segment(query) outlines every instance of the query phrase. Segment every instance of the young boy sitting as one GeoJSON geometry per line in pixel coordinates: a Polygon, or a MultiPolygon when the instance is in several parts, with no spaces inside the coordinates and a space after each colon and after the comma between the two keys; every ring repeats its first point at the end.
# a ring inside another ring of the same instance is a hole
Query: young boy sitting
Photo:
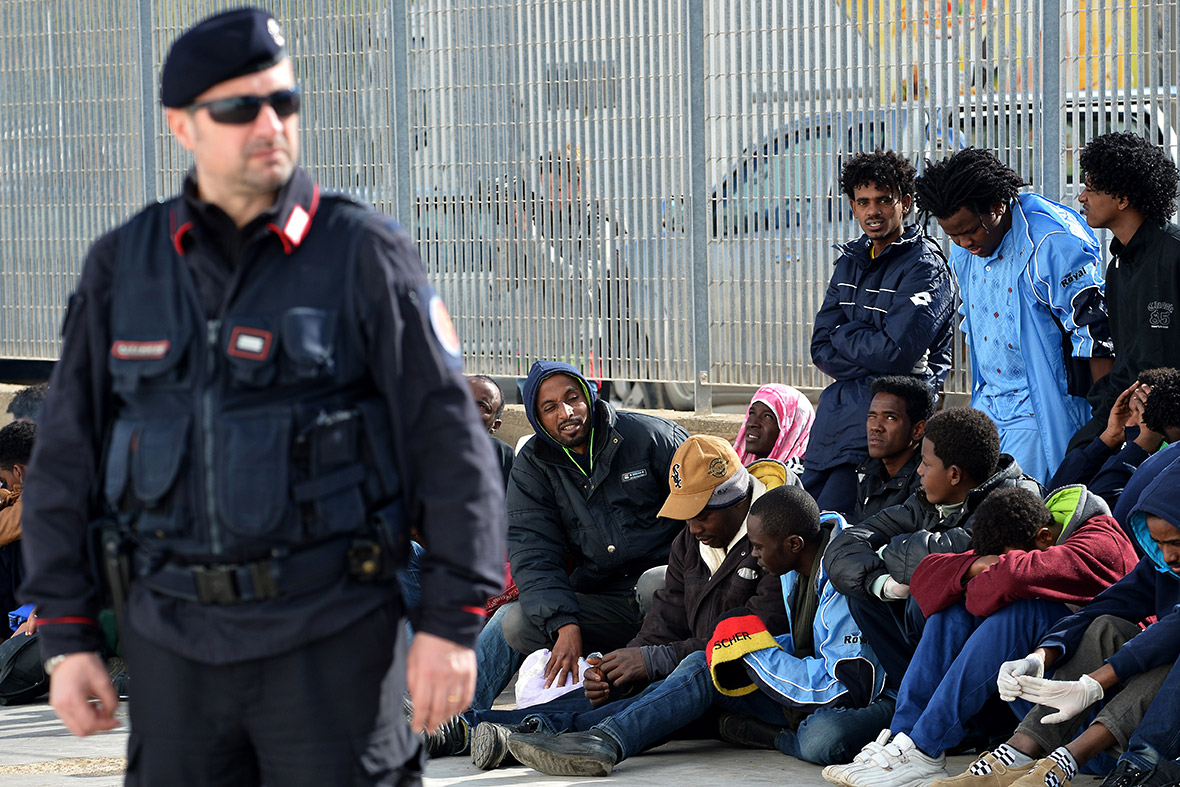
{"type": "MultiPolygon", "coordinates": [[[[1126,752],[1105,787],[1180,784],[1180,771],[1173,759],[1179,754],[1176,718],[1180,710],[1180,694],[1168,690],[1178,681],[1170,675],[1180,651],[1180,525],[1180,463],[1173,463],[1144,490],[1130,517],[1131,529],[1146,555],[1127,576],[1103,592],[1082,610],[1059,621],[1028,656],[1001,664],[997,680],[1001,698],[1036,703],[1007,742],[975,761],[963,775],[933,782],[939,787],[1068,787],[1080,768],[1106,750],[1126,752]],[[1052,681],[1043,677],[1049,668],[1056,668],[1052,681]],[[1154,615],[1158,620],[1142,629],[1140,625],[1154,615]],[[1087,727],[1090,711],[1102,705],[1087,727]]],[[[1102,771],[1110,764],[1099,761],[1094,764],[1102,771]]]]}
{"type": "Polygon", "coordinates": [[[932,417],[927,423],[918,471],[922,479],[922,488],[901,505],[888,508],[834,537],[823,562],[835,588],[848,597],[851,612],[886,671],[887,685],[896,690],[908,667],[925,622],[917,603],[910,598],[910,579],[920,560],[933,552],[964,552],[971,547],[970,519],[976,508],[993,490],[1016,486],[1041,494],[1038,482],[1025,476],[1013,457],[1000,453],[997,429],[985,413],[969,408],[950,408],[932,417]]]}
{"type": "Polygon", "coordinates": [[[1057,621],[1070,613],[1066,604],[1084,604],[1129,572],[1138,560],[1132,544],[1101,499],[1078,485],[1057,491],[1045,502],[1027,489],[1012,488],[995,491],[980,504],[973,519],[973,551],[961,554],[933,554],[922,560],[913,576],[912,595],[928,618],[910,670],[904,676],[891,725],[849,765],[829,767],[823,775],[830,782],[851,786],[900,787],[947,775],[943,753],[963,740],[968,722],[994,693],[999,665],[1028,652],[1057,621]]]}

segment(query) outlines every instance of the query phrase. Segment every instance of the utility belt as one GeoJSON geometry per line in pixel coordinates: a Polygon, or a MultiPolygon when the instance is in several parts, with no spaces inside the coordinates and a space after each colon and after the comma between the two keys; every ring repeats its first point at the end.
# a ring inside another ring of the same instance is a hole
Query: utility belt
{"type": "Polygon", "coordinates": [[[213,605],[232,605],[266,600],[327,587],[346,575],[363,582],[391,582],[398,567],[398,557],[376,540],[367,538],[336,539],[294,552],[273,555],[259,560],[235,563],[189,564],[154,559],[142,550],[133,550],[131,557],[134,580],[155,592],[192,602],[213,605]]]}

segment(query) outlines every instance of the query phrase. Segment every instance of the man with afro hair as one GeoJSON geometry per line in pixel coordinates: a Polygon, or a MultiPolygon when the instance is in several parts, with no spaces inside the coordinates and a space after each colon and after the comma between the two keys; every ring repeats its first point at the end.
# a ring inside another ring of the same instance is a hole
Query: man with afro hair
{"type": "Polygon", "coordinates": [[[1085,188],[1078,197],[1083,215],[1090,228],[1110,230],[1114,236],[1109,245],[1111,259],[1106,270],[1105,294],[1116,361],[1110,375],[1095,386],[1088,397],[1094,407],[1094,419],[1080,432],[1074,446],[1102,431],[1106,416],[1119,393],[1131,385],[1141,370],[1157,366],[1180,367],[1180,316],[1173,313],[1180,304],[1180,227],[1170,221],[1175,212],[1180,172],[1164,148],[1130,132],[1114,132],[1093,139],[1081,150],[1080,161],[1085,188]]]}
{"type": "Polygon", "coordinates": [[[937,393],[950,369],[954,291],[949,269],[937,245],[915,225],[905,226],[912,207],[914,166],[896,152],[879,150],[851,157],[842,168],[841,187],[863,232],[859,238],[842,245],[821,307],[815,318],[811,346],[813,364],[835,380],[821,393],[804,462],[803,484],[823,509],[852,515],[857,496],[857,468],[865,452],[865,419],[872,396],[871,385],[876,377],[893,374],[913,375],[937,393]]]}
{"type": "Polygon", "coordinates": [[[887,686],[897,689],[909,665],[926,621],[910,592],[911,579],[920,561],[931,553],[964,552],[971,548],[971,518],[982,501],[995,490],[1020,486],[1040,496],[1040,484],[1025,475],[1013,457],[1001,453],[996,427],[984,412],[969,408],[951,408],[938,413],[927,422],[919,467],[923,487],[900,505],[888,508],[834,536],[823,562],[836,589],[848,596],[851,612],[886,671],[887,686]]]}
{"type": "Polygon", "coordinates": [[[961,327],[970,351],[972,406],[987,412],[999,429],[1003,450],[1016,458],[1025,471],[1043,483],[1062,461],[1072,436],[1091,418],[1091,408],[1085,397],[1092,381],[1105,376],[1114,361],[1104,300],[1098,241],[1076,212],[1036,194],[1020,192],[1025,180],[986,150],[967,148],[938,163],[927,162],[924,174],[915,180],[918,207],[926,216],[933,216],[954,245],[950,260],[960,292],[961,327]]]}

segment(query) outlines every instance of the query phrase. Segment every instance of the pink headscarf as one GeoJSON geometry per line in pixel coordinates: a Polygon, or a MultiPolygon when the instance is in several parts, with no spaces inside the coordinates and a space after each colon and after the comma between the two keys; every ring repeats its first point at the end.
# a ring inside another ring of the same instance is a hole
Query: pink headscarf
{"type": "MultiPolygon", "coordinates": [[[[791,459],[802,459],[807,448],[811,427],[815,417],[814,408],[804,394],[794,387],[781,384],[767,384],[758,389],[751,400],[751,405],[755,402],[761,402],[773,411],[779,426],[779,436],[767,458],[787,462],[791,459]]],[[[734,444],[735,450],[743,466],[758,459],[745,450],[746,423],[744,420],[734,444]]]]}

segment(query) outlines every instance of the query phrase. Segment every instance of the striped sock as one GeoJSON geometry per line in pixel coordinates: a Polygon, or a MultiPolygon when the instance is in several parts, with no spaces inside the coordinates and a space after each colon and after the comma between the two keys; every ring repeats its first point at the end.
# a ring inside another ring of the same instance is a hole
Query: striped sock
{"type": "MultiPolygon", "coordinates": [[[[1007,768],[1013,768],[1033,763],[1033,758],[1005,743],[994,749],[991,753],[999,763],[1007,768]]],[[[989,761],[982,757],[969,766],[969,771],[972,775],[981,776],[991,773],[993,769],[989,761]]]]}
{"type": "MultiPolygon", "coordinates": [[[[1071,781],[1078,773],[1078,765],[1072,754],[1064,747],[1059,747],[1049,754],[1049,759],[1053,760],[1064,772],[1066,781],[1071,781]]],[[[1050,771],[1045,778],[1046,787],[1065,787],[1065,783],[1054,773],[1050,771]]]]}

